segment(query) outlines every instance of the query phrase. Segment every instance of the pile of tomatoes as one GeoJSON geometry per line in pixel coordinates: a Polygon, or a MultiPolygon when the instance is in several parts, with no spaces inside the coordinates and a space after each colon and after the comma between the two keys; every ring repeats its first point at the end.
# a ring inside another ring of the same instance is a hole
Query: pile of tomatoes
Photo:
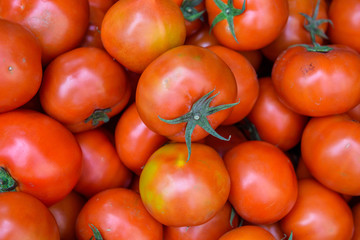
{"type": "Polygon", "coordinates": [[[360,10],[360,0],[49,0],[1,0],[0,8],[0,239],[74,240],[118,240],[123,239],[146,240],[228,240],[233,239],[360,240],[360,22],[357,17],[360,10]]]}

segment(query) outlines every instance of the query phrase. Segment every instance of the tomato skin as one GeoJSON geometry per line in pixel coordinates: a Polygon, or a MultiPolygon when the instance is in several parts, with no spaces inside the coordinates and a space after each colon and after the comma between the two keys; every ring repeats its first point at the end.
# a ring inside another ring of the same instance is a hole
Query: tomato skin
{"type": "Polygon", "coordinates": [[[157,57],[169,49],[183,44],[186,37],[186,30],[183,16],[179,7],[171,0],[123,0],[115,3],[107,12],[104,17],[101,28],[101,38],[105,48],[114,58],[124,66],[133,72],[140,73],[157,57]]]}
{"type": "MultiPolygon", "coordinates": [[[[175,141],[185,141],[185,123],[175,124],[166,123],[159,119],[159,116],[165,119],[173,119],[181,116],[189,112],[193,104],[203,96],[211,91],[215,89],[215,93],[220,93],[211,101],[210,106],[215,106],[226,104],[235,103],[237,91],[235,78],[229,67],[214,53],[207,49],[201,47],[188,45],[184,45],[172,49],[163,54],[151,63],[142,74],[139,80],[136,93],[136,104],[139,115],[143,121],[151,130],[167,137],[175,141]]],[[[210,124],[214,129],[218,126],[229,116],[231,109],[226,109],[210,115],[207,118],[210,124]]],[[[205,137],[209,134],[200,127],[196,126],[192,134],[192,141],[196,141],[205,137]]]]}
{"type": "Polygon", "coordinates": [[[310,52],[301,46],[289,48],[280,55],[275,62],[273,67],[271,76],[277,93],[284,104],[294,111],[300,114],[310,116],[322,116],[343,113],[356,106],[360,100],[360,70],[358,67],[360,64],[360,55],[353,50],[345,46],[335,45],[329,45],[334,49],[326,53],[314,52],[310,52]]]}
{"type": "Polygon", "coordinates": [[[33,98],[40,87],[42,76],[41,49],[38,42],[33,34],[21,25],[4,19],[0,19],[0,53],[3,66],[0,71],[0,79],[1,83],[0,94],[0,112],[10,111],[23,105],[33,98]]]}
{"type": "Polygon", "coordinates": [[[200,225],[210,220],[219,211],[220,211],[227,201],[230,188],[230,181],[229,176],[222,159],[215,150],[203,144],[192,143],[192,153],[188,162],[187,159],[187,146],[183,143],[172,143],[159,148],[148,160],[140,176],[139,185],[140,195],[145,206],[152,216],[165,226],[178,227],[200,225]]]}
{"type": "MultiPolygon", "coordinates": [[[[228,22],[225,20],[218,22],[212,29],[214,35],[220,43],[222,45],[237,50],[247,51],[259,49],[271,43],[281,32],[286,23],[289,13],[287,0],[277,0],[273,1],[261,0],[246,0],[246,10],[240,15],[233,17],[234,26],[234,30],[238,43],[235,40],[230,31],[228,22]]],[[[210,26],[215,18],[221,11],[215,3],[214,0],[206,0],[205,3],[208,15],[208,20],[210,26]]],[[[238,0],[233,2],[234,8],[241,9],[244,1],[238,0]]],[[[222,2],[227,3],[227,0],[222,0],[222,2]]]]}
{"type": "Polygon", "coordinates": [[[122,162],[117,153],[115,147],[103,128],[98,128],[75,134],[75,137],[80,146],[82,153],[83,166],[81,175],[74,189],[76,192],[80,193],[86,197],[89,198],[97,193],[110,188],[121,187],[127,187],[131,184],[132,173],[122,162]]]}
{"type": "Polygon", "coordinates": [[[93,224],[100,232],[103,238],[107,240],[129,239],[148,240],[162,240],[163,230],[163,226],[158,222],[148,213],[143,204],[139,195],[131,190],[123,188],[113,188],[101,192],[95,195],[87,201],[79,213],[76,224],[76,234],[78,240],[89,240],[93,235],[89,224],[93,224]]]}
{"type": "MultiPolygon", "coordinates": [[[[316,5],[318,0],[288,0],[289,8],[289,16],[286,24],[281,33],[272,43],[261,49],[261,51],[266,57],[272,61],[275,61],[276,59],[281,53],[283,51],[292,45],[297,44],[312,44],[310,34],[304,27],[304,25],[307,22],[303,16],[298,13],[303,13],[312,16],[316,5]]],[[[316,19],[326,19],[328,18],[327,14],[328,6],[325,0],[321,0],[320,2],[318,15],[316,19]]],[[[326,33],[328,26],[327,22],[319,25],[319,29],[326,33]]],[[[316,43],[323,44],[323,39],[317,36],[316,37],[316,43]]]]}
{"type": "Polygon", "coordinates": [[[239,227],[229,231],[219,238],[219,240],[239,240],[237,239],[246,240],[255,240],[253,239],[262,240],[276,240],[274,236],[271,233],[264,229],[258,226],[243,226],[239,227]]]}
{"type": "Polygon", "coordinates": [[[202,27],[195,33],[190,36],[187,36],[187,37],[184,44],[189,45],[193,45],[203,47],[207,47],[215,45],[219,45],[219,43],[217,39],[215,37],[212,32],[209,31],[210,27],[209,27],[208,23],[204,23],[202,27]]]}
{"type": "Polygon", "coordinates": [[[124,165],[138,175],[140,175],[143,167],[148,159],[151,155],[156,150],[168,141],[167,138],[152,131],[144,124],[139,115],[137,111],[135,102],[124,111],[120,117],[115,129],[115,145],[117,153],[124,165]]]}
{"type": "Polygon", "coordinates": [[[238,214],[245,220],[251,223],[258,224],[270,224],[278,221],[288,213],[294,205],[297,197],[297,181],[294,169],[289,159],[280,149],[269,143],[261,141],[248,141],[239,144],[225,154],[224,159],[225,164],[230,176],[231,182],[231,187],[229,200],[238,214]]]}
{"type": "Polygon", "coordinates": [[[307,125],[304,130],[301,142],[301,151],[304,162],[313,177],[329,188],[340,193],[351,195],[360,195],[359,179],[360,173],[360,166],[358,162],[358,157],[360,153],[360,123],[352,121],[347,115],[335,115],[331,116],[318,118],[312,118],[307,125]]]}
{"type": "Polygon", "coordinates": [[[60,240],[59,230],[56,222],[52,214],[44,204],[36,198],[26,193],[20,192],[4,192],[0,194],[0,212],[1,216],[0,221],[1,228],[0,229],[0,239],[12,240],[27,239],[31,239],[46,240],[51,239],[56,240],[60,240]]]}
{"type": "Polygon", "coordinates": [[[61,239],[72,240],[76,240],[75,231],[75,225],[77,217],[81,209],[87,200],[77,193],[72,190],[65,198],[60,201],[49,207],[50,212],[51,212],[55,219],[59,230],[61,239]]]}
{"type": "Polygon", "coordinates": [[[239,53],[231,49],[219,45],[217,46],[211,46],[207,48],[212,51],[224,61],[228,65],[235,77],[236,82],[237,86],[237,99],[240,99],[240,103],[230,109],[232,109],[230,114],[226,120],[222,122],[222,125],[230,125],[238,122],[242,120],[251,110],[255,103],[259,93],[259,86],[257,77],[256,72],[249,61],[245,57],[239,53]]]}
{"type": "Polygon", "coordinates": [[[281,227],[288,237],[292,231],[295,240],[316,240],[325,239],[330,240],[351,239],[354,229],[354,225],[351,210],[345,201],[336,193],[325,187],[313,179],[303,179],[298,182],[299,192],[295,205],[288,215],[283,218],[280,222],[281,227]]]}
{"type": "Polygon", "coordinates": [[[109,118],[119,113],[125,107],[129,100],[131,92],[130,85],[127,79],[124,68],[120,64],[116,62],[103,50],[96,48],[91,48],[84,47],[75,49],[63,54],[52,61],[45,70],[42,85],[40,88],[40,101],[46,113],[61,122],[73,132],[78,132],[93,129],[105,123],[101,120],[97,125],[93,125],[93,121],[84,122],[86,119],[92,115],[95,110],[102,109],[111,109],[111,111],[106,113],[109,118]]]}
{"type": "Polygon", "coordinates": [[[260,92],[256,102],[248,115],[248,118],[255,126],[261,139],[277,146],[284,151],[286,151],[292,148],[300,142],[303,130],[308,120],[308,117],[295,113],[291,110],[282,104],[279,100],[270,77],[259,78],[260,92]]]}
{"type": "Polygon", "coordinates": [[[0,18],[4,18],[19,23],[32,31],[40,43],[42,51],[42,59],[43,65],[46,65],[57,56],[76,47],[82,40],[87,28],[89,20],[89,4],[87,0],[80,0],[76,1],[70,0],[53,0],[49,1],[37,0],[28,1],[16,0],[3,0],[0,4],[0,18]]]}
{"type": "Polygon", "coordinates": [[[352,208],[352,212],[354,221],[354,232],[353,236],[351,240],[359,240],[360,238],[360,203],[356,203],[352,208]]]}
{"type": "Polygon", "coordinates": [[[81,150],[75,138],[71,132],[58,122],[44,114],[29,110],[22,109],[0,114],[0,146],[0,166],[9,172],[18,184],[16,190],[28,193],[36,197],[48,206],[53,204],[62,199],[72,190],[79,178],[82,165],[81,157],[82,155],[81,150]]]}

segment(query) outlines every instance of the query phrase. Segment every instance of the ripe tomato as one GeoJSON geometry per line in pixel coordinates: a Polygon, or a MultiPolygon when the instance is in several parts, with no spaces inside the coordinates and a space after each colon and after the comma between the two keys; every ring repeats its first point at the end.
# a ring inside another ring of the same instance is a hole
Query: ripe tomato
{"type": "Polygon", "coordinates": [[[276,92],[277,92],[282,102],[294,111],[300,114],[310,116],[322,116],[343,113],[356,106],[360,101],[360,55],[348,47],[336,45],[331,45],[332,50],[325,52],[315,52],[309,51],[304,47],[300,46],[289,48],[282,53],[276,60],[272,69],[272,78],[276,92]]]}
{"type": "Polygon", "coordinates": [[[115,145],[117,153],[124,165],[138,175],[140,175],[141,171],[151,154],[169,140],[167,138],[154,132],[147,127],[140,118],[138,113],[136,107],[135,103],[131,104],[121,115],[115,129],[115,145]]]}
{"type": "Polygon", "coordinates": [[[231,186],[229,200],[238,214],[245,220],[251,223],[258,224],[270,224],[278,221],[286,215],[291,210],[295,203],[297,195],[297,181],[294,169],[289,159],[280,149],[269,143],[261,141],[248,141],[239,144],[225,154],[224,159],[225,164],[230,176],[231,186]]]}
{"type": "Polygon", "coordinates": [[[21,24],[31,30],[39,41],[41,46],[42,60],[44,66],[57,56],[78,46],[82,40],[87,29],[89,21],[89,4],[87,0],[53,0],[49,1],[39,0],[32,0],[28,1],[18,0],[2,0],[0,3],[0,18],[7,19],[21,24]]]}
{"type": "Polygon", "coordinates": [[[229,195],[230,185],[230,178],[222,159],[211,147],[202,144],[194,143],[192,147],[193,152],[188,162],[187,159],[187,148],[185,144],[181,143],[172,143],[159,148],[148,160],[140,176],[139,187],[141,198],[146,208],[154,218],[164,225],[169,226],[178,227],[199,225],[208,221],[220,211],[227,201],[229,195]]]}
{"type": "Polygon", "coordinates": [[[222,122],[222,125],[230,125],[238,122],[242,120],[250,111],[253,107],[255,103],[259,93],[259,86],[257,77],[256,72],[249,61],[245,57],[239,53],[229,48],[218,45],[219,46],[213,46],[207,47],[218,56],[228,65],[235,77],[236,82],[237,86],[237,99],[240,99],[240,103],[230,109],[232,109],[230,114],[225,121],[222,122]]]}
{"type": "Polygon", "coordinates": [[[208,21],[217,40],[223,45],[230,48],[243,51],[260,49],[271,43],[281,32],[286,23],[289,13],[287,0],[274,0],[270,1],[266,0],[249,0],[245,1],[241,0],[230,1],[224,0],[206,0],[205,4],[208,16],[208,21]]]}
{"type": "Polygon", "coordinates": [[[201,28],[195,33],[190,36],[187,37],[184,44],[189,45],[193,45],[202,47],[206,47],[215,45],[219,45],[219,43],[218,41],[215,37],[212,32],[208,31],[211,29],[206,21],[201,28]]]}
{"type": "Polygon", "coordinates": [[[63,54],[50,63],[45,70],[42,84],[40,88],[40,100],[45,112],[62,123],[73,132],[79,132],[95,128],[101,125],[117,114],[125,107],[129,100],[131,91],[124,69],[121,65],[112,59],[109,54],[102,50],[97,48],[88,48],[84,47],[75,49],[63,54]]]}
{"type": "Polygon", "coordinates": [[[76,220],[79,213],[86,201],[82,196],[75,192],[70,192],[65,198],[60,201],[49,207],[50,212],[51,212],[55,219],[60,233],[60,238],[65,240],[76,240],[75,229],[76,220]]]}
{"type": "Polygon", "coordinates": [[[316,240],[325,239],[330,240],[351,239],[352,233],[353,235],[354,225],[352,215],[350,208],[344,200],[336,193],[325,187],[313,179],[301,179],[298,184],[299,189],[298,193],[298,197],[294,207],[280,222],[281,227],[288,237],[292,231],[295,240],[316,240]]]}
{"type": "Polygon", "coordinates": [[[183,16],[179,7],[171,0],[157,0],[153,1],[143,0],[122,0],[115,3],[107,12],[104,17],[101,28],[101,36],[105,49],[120,63],[133,72],[140,73],[157,57],[169,49],[183,44],[186,36],[186,30],[183,16]]]}
{"type": "Polygon", "coordinates": [[[255,126],[261,139],[277,146],[284,151],[286,151],[292,148],[300,142],[301,136],[308,119],[308,117],[298,114],[294,112],[282,104],[279,100],[270,77],[259,78],[260,90],[258,99],[248,115],[248,118],[255,126]]]}
{"type": "Polygon", "coordinates": [[[219,240],[256,240],[276,240],[274,236],[271,233],[264,229],[258,226],[242,226],[240,227],[239,227],[229,231],[220,237],[219,240]]]}
{"type": "Polygon", "coordinates": [[[340,193],[351,195],[360,195],[360,165],[358,159],[360,152],[360,123],[353,121],[346,115],[336,115],[332,116],[311,119],[305,128],[302,136],[301,145],[301,151],[304,162],[313,177],[314,177],[321,183],[331,189],[340,193]]]}
{"type": "Polygon", "coordinates": [[[4,19],[0,19],[0,45],[1,65],[3,66],[0,71],[0,79],[1,83],[0,94],[0,112],[10,111],[23,105],[32,99],[35,95],[40,87],[42,76],[41,49],[38,42],[33,34],[21,25],[4,19]]]}
{"type": "Polygon", "coordinates": [[[359,240],[360,238],[360,203],[356,203],[352,208],[352,212],[354,221],[354,232],[353,236],[351,240],[359,240]]]}
{"type": "Polygon", "coordinates": [[[132,174],[129,169],[126,168],[117,154],[115,147],[103,128],[98,128],[75,134],[75,138],[79,144],[82,151],[82,159],[83,165],[80,177],[74,189],[74,190],[88,198],[106,189],[118,187],[128,187],[131,182],[132,174]]]}
{"type": "Polygon", "coordinates": [[[0,195],[0,215],[1,213],[0,222],[0,239],[13,240],[26,239],[49,240],[49,239],[56,240],[60,240],[60,236],[58,227],[54,217],[44,204],[36,198],[28,194],[20,192],[2,192],[0,195]]]}
{"type": "MultiPolygon", "coordinates": [[[[14,190],[28,193],[36,197],[49,206],[61,200],[72,190],[79,178],[82,164],[81,156],[82,156],[81,150],[72,133],[62,125],[47,115],[30,110],[21,109],[0,114],[0,155],[0,169],[3,174],[5,169],[15,181],[7,190],[14,190]]],[[[1,191],[6,190],[4,176],[5,175],[1,175],[1,191]]],[[[7,176],[6,179],[11,179],[7,176]]]]}
{"type": "Polygon", "coordinates": [[[78,240],[89,240],[93,235],[91,227],[93,225],[98,229],[104,239],[109,240],[129,239],[146,240],[162,240],[163,230],[162,225],[158,222],[148,213],[143,204],[139,195],[132,190],[121,188],[113,188],[101,192],[95,195],[87,201],[79,213],[76,224],[76,235],[78,240]]]}
{"type": "Polygon", "coordinates": [[[356,121],[360,121],[360,102],[359,104],[354,107],[355,108],[350,109],[347,113],[352,119],[356,121]]]}

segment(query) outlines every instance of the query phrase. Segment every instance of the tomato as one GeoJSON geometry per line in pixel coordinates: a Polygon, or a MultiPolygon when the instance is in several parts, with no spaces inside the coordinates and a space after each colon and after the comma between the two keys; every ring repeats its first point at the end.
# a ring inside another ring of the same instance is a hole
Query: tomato
{"type": "Polygon", "coordinates": [[[239,222],[239,218],[237,214],[233,210],[229,202],[227,202],[219,212],[215,216],[205,223],[200,225],[194,226],[176,227],[172,227],[164,226],[164,240],[217,240],[220,236],[234,228],[238,226],[239,222]]]}
{"type": "Polygon", "coordinates": [[[230,176],[231,184],[231,188],[229,196],[229,200],[238,214],[245,220],[251,223],[258,224],[270,224],[278,221],[286,215],[291,210],[295,203],[297,195],[297,181],[294,169],[290,160],[282,151],[275,146],[269,143],[261,141],[249,141],[239,144],[227,152],[224,157],[225,164],[230,176]]]}
{"type": "Polygon", "coordinates": [[[0,18],[0,51],[2,66],[0,73],[1,88],[0,89],[0,112],[10,111],[23,105],[32,99],[35,95],[40,87],[42,76],[41,49],[34,35],[21,25],[0,18]]]}
{"type": "Polygon", "coordinates": [[[72,190],[79,178],[82,165],[81,150],[72,133],[62,125],[47,115],[30,110],[22,109],[0,114],[0,154],[1,186],[1,191],[12,190],[20,191],[28,193],[36,197],[47,205],[51,205],[61,200],[72,190]],[[11,185],[5,187],[6,180],[10,181],[11,185]],[[5,172],[11,176],[4,176],[5,172]],[[15,179],[15,183],[10,179],[15,179]]]}
{"type": "Polygon", "coordinates": [[[59,121],[74,132],[79,132],[95,128],[108,121],[110,117],[114,116],[120,112],[125,107],[129,100],[131,91],[124,69],[120,64],[115,61],[104,51],[97,48],[88,48],[84,47],[75,49],[63,54],[50,63],[45,70],[42,85],[40,88],[40,100],[45,112],[59,121]]]}
{"type": "Polygon", "coordinates": [[[179,227],[199,225],[208,221],[220,211],[227,201],[230,189],[230,178],[222,159],[215,150],[210,147],[203,144],[193,143],[192,150],[192,154],[188,162],[187,159],[187,148],[185,144],[181,143],[172,143],[159,148],[148,160],[140,176],[139,187],[141,198],[146,208],[154,218],[164,225],[175,227],[179,227]]]}
{"type": "Polygon", "coordinates": [[[358,19],[358,13],[360,10],[360,2],[357,0],[349,0],[344,2],[340,0],[331,0],[328,12],[329,19],[333,22],[333,26],[328,28],[328,35],[331,42],[333,43],[346,45],[360,52],[360,23],[358,19]]]}
{"type": "Polygon", "coordinates": [[[284,231],[281,230],[280,224],[279,222],[275,222],[275,223],[264,225],[257,225],[271,233],[274,237],[277,240],[283,240],[288,239],[284,237],[288,236],[282,232],[284,231]]]}
{"type": "Polygon", "coordinates": [[[129,169],[126,168],[117,154],[115,147],[103,128],[98,128],[75,134],[75,137],[79,144],[82,151],[82,156],[83,166],[80,177],[74,189],[74,190],[88,198],[106,189],[118,187],[128,187],[131,182],[132,174],[129,169]]]}
{"type": "Polygon", "coordinates": [[[49,207],[50,212],[51,212],[55,219],[59,230],[61,239],[72,240],[76,240],[75,229],[75,225],[77,217],[79,213],[86,201],[82,196],[75,192],[70,192],[65,198],[60,201],[49,207]]]}
{"type": "Polygon", "coordinates": [[[20,0],[2,0],[0,3],[0,18],[7,19],[21,24],[33,32],[36,37],[40,42],[42,55],[42,61],[45,66],[53,59],[59,55],[76,47],[80,44],[88,27],[89,19],[89,4],[87,0],[79,0],[75,1],[71,0],[53,0],[49,1],[37,0],[26,1],[20,0]]]}
{"type": "Polygon", "coordinates": [[[221,123],[224,125],[230,125],[238,122],[242,120],[250,111],[254,105],[258,96],[259,92],[259,86],[257,77],[256,72],[249,61],[245,57],[239,53],[231,49],[219,45],[217,46],[211,46],[207,48],[212,51],[224,61],[228,65],[235,77],[236,82],[237,86],[237,99],[240,99],[240,103],[230,109],[232,109],[231,113],[226,120],[221,123]]]}
{"type": "Polygon", "coordinates": [[[303,158],[300,156],[296,169],[296,174],[298,179],[308,178],[312,178],[312,176],[305,164],[303,158]]]}
{"type": "Polygon", "coordinates": [[[91,227],[92,226],[96,227],[102,235],[103,239],[110,240],[128,239],[149,240],[162,240],[163,228],[161,224],[152,218],[145,208],[139,195],[132,190],[121,188],[113,188],[101,192],[95,195],[87,201],[79,213],[76,224],[76,235],[78,240],[89,240],[93,235],[91,227]]]}
{"type": "Polygon", "coordinates": [[[282,53],[276,60],[272,69],[272,78],[276,92],[283,103],[294,111],[300,114],[310,116],[322,116],[343,113],[356,106],[360,101],[360,67],[360,55],[348,47],[336,45],[329,45],[333,49],[327,52],[315,52],[309,51],[304,47],[300,46],[289,48],[282,53]]]}
{"type": "Polygon", "coordinates": [[[189,45],[193,45],[202,47],[206,47],[215,45],[219,45],[219,43],[217,39],[215,37],[212,32],[208,31],[210,30],[209,24],[205,22],[201,28],[195,33],[190,36],[187,36],[184,44],[189,45]]]}
{"type": "Polygon", "coordinates": [[[354,232],[353,236],[351,240],[356,240],[360,239],[360,203],[356,203],[352,208],[352,212],[354,221],[354,232]]]}
{"type": "Polygon", "coordinates": [[[152,153],[168,141],[167,138],[154,132],[147,127],[140,118],[138,113],[136,107],[135,103],[131,104],[121,115],[115,129],[115,145],[117,153],[124,165],[138,175],[140,175],[143,167],[152,153]]]}
{"type": "Polygon", "coordinates": [[[213,27],[212,30],[214,35],[220,43],[220,44],[235,50],[241,50],[243,51],[259,49],[271,43],[281,32],[286,23],[289,13],[287,0],[275,0],[271,1],[265,0],[249,0],[245,1],[239,0],[234,1],[220,0],[206,0],[205,3],[208,15],[208,22],[213,27]]]}
{"type": "Polygon", "coordinates": [[[256,102],[248,115],[248,118],[255,126],[261,139],[277,146],[284,151],[291,149],[299,143],[301,138],[302,132],[306,124],[308,119],[307,117],[294,112],[282,104],[279,100],[270,77],[259,78],[260,92],[256,102]]]}
{"type": "MultiPolygon", "coordinates": [[[[288,0],[289,6],[289,16],[287,22],[280,35],[271,43],[265,47],[261,49],[262,53],[270,60],[275,61],[282,51],[295,44],[311,44],[312,41],[309,30],[308,32],[304,26],[304,25],[308,24],[304,16],[299,13],[301,13],[313,17],[315,13],[315,8],[318,0],[288,0]]],[[[320,3],[317,16],[314,18],[318,20],[323,19],[327,19],[327,12],[328,8],[327,4],[325,0],[321,0],[320,3]]],[[[325,22],[325,23],[319,25],[318,29],[325,33],[329,25],[325,22]]],[[[316,43],[322,44],[324,39],[316,35],[316,43]]]]}
{"type": "Polygon", "coordinates": [[[360,165],[358,159],[360,152],[360,123],[353,121],[346,115],[335,115],[326,117],[316,118],[312,118],[307,125],[304,130],[301,142],[301,151],[304,162],[313,177],[329,188],[340,193],[351,195],[360,195],[360,185],[358,184],[360,180],[360,165]]]}
{"type": "Polygon", "coordinates": [[[1,216],[0,221],[0,239],[13,240],[26,239],[49,240],[47,239],[60,240],[60,236],[57,224],[52,214],[44,204],[36,198],[26,193],[18,192],[2,192],[0,195],[0,212],[1,216]]]}
{"type": "Polygon", "coordinates": [[[354,229],[354,225],[350,208],[344,200],[336,193],[325,187],[313,179],[301,179],[298,184],[298,197],[295,205],[288,215],[283,218],[280,222],[281,227],[288,237],[292,231],[295,240],[316,240],[325,239],[330,240],[351,239],[354,229]]]}
{"type": "Polygon", "coordinates": [[[263,61],[263,55],[260,50],[254,50],[250,51],[237,51],[246,58],[251,64],[255,70],[255,71],[259,71],[262,66],[261,65],[263,61]]]}
{"type": "Polygon", "coordinates": [[[172,48],[183,44],[186,37],[186,30],[183,16],[179,7],[171,0],[122,0],[115,3],[107,12],[104,17],[101,28],[101,38],[105,48],[117,61],[130,70],[137,73],[141,73],[153,60],[166,51],[172,48]]]}
{"type": "Polygon", "coordinates": [[[350,109],[347,113],[352,119],[356,121],[360,121],[360,102],[359,104],[354,107],[355,108],[350,109]]]}
{"type": "Polygon", "coordinates": [[[274,236],[271,233],[264,229],[258,226],[243,226],[239,227],[229,231],[220,237],[219,240],[237,240],[241,239],[242,240],[255,240],[253,239],[260,240],[276,240],[274,236]]]}

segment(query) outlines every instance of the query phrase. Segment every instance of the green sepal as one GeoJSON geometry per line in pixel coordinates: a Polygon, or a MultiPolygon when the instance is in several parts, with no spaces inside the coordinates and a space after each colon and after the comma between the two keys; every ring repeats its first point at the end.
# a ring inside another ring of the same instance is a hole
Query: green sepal
{"type": "Polygon", "coordinates": [[[90,227],[92,231],[94,236],[93,236],[88,240],[104,240],[102,236],[101,235],[100,231],[92,224],[89,224],[89,228],[90,227]]]}
{"type": "Polygon", "coordinates": [[[92,126],[97,126],[101,121],[105,123],[106,123],[110,120],[107,114],[109,112],[111,112],[111,108],[106,108],[108,109],[98,109],[94,110],[94,112],[87,118],[86,118],[84,122],[86,123],[90,121],[92,121],[92,126]]]}
{"type": "Polygon", "coordinates": [[[300,46],[306,48],[307,51],[312,52],[316,52],[325,53],[330,51],[334,49],[333,48],[325,45],[324,46],[320,45],[317,43],[313,44],[315,45],[301,44],[295,44],[289,47],[293,47],[300,46]]]}
{"type": "Polygon", "coordinates": [[[0,167],[0,192],[3,192],[16,191],[17,183],[8,172],[4,168],[0,167]]]}
{"type": "Polygon", "coordinates": [[[199,20],[204,21],[203,15],[205,12],[205,10],[204,10],[200,12],[199,13],[197,9],[194,8],[202,2],[202,0],[184,0],[180,8],[182,12],[185,19],[191,22],[196,20],[197,19],[201,19],[199,20]]]}

